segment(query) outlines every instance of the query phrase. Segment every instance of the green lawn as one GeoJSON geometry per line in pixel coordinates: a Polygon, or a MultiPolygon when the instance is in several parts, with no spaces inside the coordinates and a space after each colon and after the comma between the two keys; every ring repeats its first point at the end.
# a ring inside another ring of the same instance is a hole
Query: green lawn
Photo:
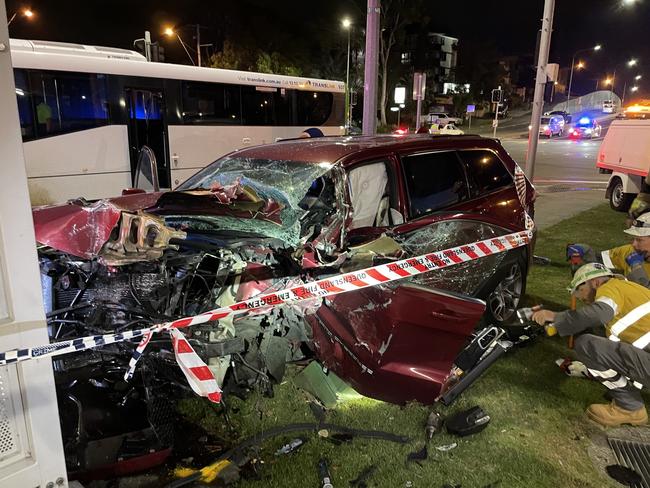
{"type": "MultiPolygon", "coordinates": [[[[439,410],[443,415],[478,404],[491,415],[492,421],[484,432],[461,440],[441,433],[432,440],[428,459],[419,464],[406,463],[406,454],[421,448],[424,440],[423,429],[430,408],[415,403],[402,407],[367,399],[350,402],[328,413],[327,421],[361,429],[379,429],[409,436],[414,440],[403,446],[382,441],[356,440],[338,447],[309,433],[307,445],[290,456],[274,457],[274,451],[295,436],[272,439],[264,443],[260,459],[264,461],[261,480],[244,480],[237,486],[250,487],[280,486],[301,488],[318,485],[317,464],[319,458],[326,457],[330,460],[334,487],[344,487],[371,463],[378,467],[368,486],[387,487],[421,486],[432,487],[462,484],[463,488],[480,488],[499,481],[498,487],[614,487],[595,470],[587,454],[590,433],[598,428],[585,419],[582,412],[589,403],[603,401],[603,388],[595,382],[565,377],[554,364],[555,359],[567,355],[566,339],[542,338],[534,345],[514,350],[500,360],[453,405],[439,410]],[[439,452],[432,447],[457,442],[458,447],[448,452],[439,452]]],[[[539,233],[536,253],[552,260],[551,266],[534,266],[529,275],[526,303],[543,303],[549,308],[565,308],[570,300],[566,288],[570,275],[563,254],[568,242],[587,242],[597,249],[605,249],[625,242],[623,214],[613,212],[604,204],[539,233]]],[[[307,405],[307,395],[293,385],[290,379],[275,389],[275,398],[269,399],[253,395],[245,402],[231,398],[232,418],[239,437],[244,438],[269,428],[290,423],[315,421],[307,405]]],[[[221,436],[227,435],[223,421],[208,405],[192,402],[190,417],[221,436]]]]}

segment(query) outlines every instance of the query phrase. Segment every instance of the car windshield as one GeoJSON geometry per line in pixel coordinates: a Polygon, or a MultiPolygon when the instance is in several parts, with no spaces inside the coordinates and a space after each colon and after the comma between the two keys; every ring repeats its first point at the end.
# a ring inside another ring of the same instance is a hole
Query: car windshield
{"type": "Polygon", "coordinates": [[[549,124],[550,120],[550,117],[543,117],[541,120],[541,124],[549,124]]]}
{"type": "Polygon", "coordinates": [[[259,197],[280,203],[283,208],[280,214],[281,225],[260,220],[242,219],[231,217],[218,217],[219,228],[257,232],[284,240],[291,245],[295,245],[300,237],[300,225],[299,218],[305,213],[298,205],[308,192],[313,182],[333,168],[331,163],[313,163],[289,160],[275,160],[226,156],[216,161],[191,177],[178,187],[176,191],[203,190],[213,190],[217,188],[240,184],[253,189],[259,197]]]}

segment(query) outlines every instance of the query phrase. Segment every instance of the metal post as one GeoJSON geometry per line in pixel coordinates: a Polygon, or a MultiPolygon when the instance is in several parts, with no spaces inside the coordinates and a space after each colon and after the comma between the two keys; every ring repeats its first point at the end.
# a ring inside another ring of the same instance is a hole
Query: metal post
{"type": "Polygon", "coordinates": [[[627,88],[627,78],[624,83],[624,86],[621,99],[621,105],[623,105],[625,101],[626,92],[627,88]]]}
{"type": "Polygon", "coordinates": [[[145,31],[144,42],[144,48],[146,60],[150,62],[152,60],[151,43],[151,36],[149,31],[145,31]]]}
{"type": "Polygon", "coordinates": [[[537,62],[537,72],[533,103],[533,108],[531,118],[531,129],[529,136],[525,172],[529,180],[533,180],[536,153],[538,142],[540,121],[543,109],[544,99],[544,91],[547,80],[546,67],[548,60],[552,31],[555,0],[545,0],[544,11],[542,22],[542,27],[539,54],[537,62]]]}
{"type": "Polygon", "coordinates": [[[419,79],[420,87],[418,91],[416,102],[416,120],[415,129],[416,131],[420,128],[421,124],[421,116],[422,94],[422,87],[421,82],[422,78],[420,77],[419,79]]]}
{"type": "Polygon", "coordinates": [[[401,121],[400,120],[401,109],[398,105],[398,113],[397,126],[399,129],[401,121]]]}
{"type": "Polygon", "coordinates": [[[496,105],[495,116],[494,120],[493,121],[493,138],[496,138],[497,127],[498,125],[498,120],[499,108],[500,102],[497,101],[496,105]]]}
{"type": "Polygon", "coordinates": [[[571,94],[572,81],[575,62],[575,53],[573,57],[572,56],[572,61],[570,73],[570,78],[568,87],[567,98],[566,107],[565,111],[569,112],[569,105],[571,94]]]}
{"type": "Polygon", "coordinates": [[[200,33],[200,25],[196,23],[196,37],[197,57],[197,66],[201,67],[201,54],[200,33]]]}
{"type": "Polygon", "coordinates": [[[378,56],[380,21],[380,4],[379,0],[368,0],[366,30],[366,50],[364,74],[364,95],[363,118],[363,135],[374,135],[376,132],[377,118],[377,98],[378,56]]]}
{"type": "Polygon", "coordinates": [[[349,24],[348,29],[347,50],[347,57],[346,80],[346,89],[345,112],[345,119],[348,129],[351,125],[351,117],[350,94],[350,56],[351,52],[350,47],[351,47],[350,40],[350,33],[352,26],[349,24]]]}

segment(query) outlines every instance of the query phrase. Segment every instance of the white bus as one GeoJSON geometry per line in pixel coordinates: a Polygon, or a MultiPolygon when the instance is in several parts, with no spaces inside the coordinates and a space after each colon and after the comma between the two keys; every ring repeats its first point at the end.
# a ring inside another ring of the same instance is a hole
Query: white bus
{"type": "Polygon", "coordinates": [[[343,134],[345,86],[343,82],[150,62],[136,52],[122,49],[45,41],[11,40],[11,49],[30,196],[34,205],[59,202],[78,197],[91,199],[115,195],[132,186],[139,151],[145,144],[154,150],[158,166],[158,180],[161,188],[173,188],[215,159],[242,146],[269,143],[281,138],[298,137],[305,128],[318,127],[327,135],[343,134]]]}

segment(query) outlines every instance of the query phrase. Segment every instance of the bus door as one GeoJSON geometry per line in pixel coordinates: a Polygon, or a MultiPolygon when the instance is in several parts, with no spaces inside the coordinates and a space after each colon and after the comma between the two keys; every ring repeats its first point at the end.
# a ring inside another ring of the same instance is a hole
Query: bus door
{"type": "Polygon", "coordinates": [[[154,90],[127,88],[125,97],[127,101],[128,119],[129,147],[132,179],[134,183],[136,167],[142,147],[146,145],[153,151],[156,159],[159,185],[162,189],[171,188],[170,164],[167,140],[167,125],[165,119],[165,105],[163,92],[159,90],[154,90]]]}

